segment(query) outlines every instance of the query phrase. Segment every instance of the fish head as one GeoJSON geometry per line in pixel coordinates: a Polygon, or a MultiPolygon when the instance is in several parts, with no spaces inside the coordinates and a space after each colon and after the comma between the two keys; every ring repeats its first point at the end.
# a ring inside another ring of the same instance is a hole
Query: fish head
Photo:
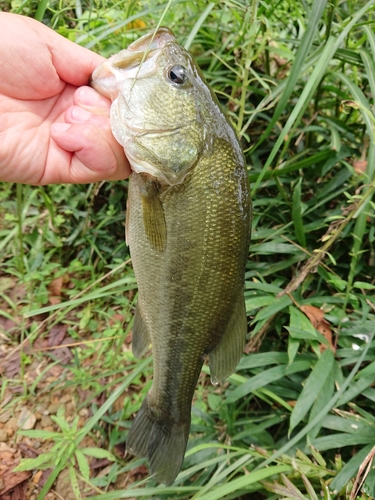
{"type": "Polygon", "coordinates": [[[93,72],[91,85],[102,94],[112,99],[111,114],[111,128],[116,139],[123,146],[133,170],[139,173],[144,172],[157,178],[163,183],[174,185],[181,183],[209,143],[208,137],[212,113],[207,109],[213,104],[212,95],[191,55],[178,44],[172,32],[166,28],[161,28],[131,43],[129,47],[108,59],[93,72]]]}

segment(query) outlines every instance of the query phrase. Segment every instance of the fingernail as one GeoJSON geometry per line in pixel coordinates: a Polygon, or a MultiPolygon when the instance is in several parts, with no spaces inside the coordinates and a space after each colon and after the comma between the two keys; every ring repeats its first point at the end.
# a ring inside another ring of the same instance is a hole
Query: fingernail
{"type": "Polygon", "coordinates": [[[101,96],[93,89],[89,87],[82,87],[77,90],[77,96],[80,103],[88,105],[95,105],[101,98],[101,96]]]}
{"type": "Polygon", "coordinates": [[[80,122],[85,122],[89,120],[91,116],[91,113],[79,107],[73,107],[71,111],[71,116],[73,120],[80,122]]]}
{"type": "Polygon", "coordinates": [[[72,125],[65,123],[55,123],[51,125],[51,130],[55,133],[63,133],[67,131],[70,127],[72,125]]]}

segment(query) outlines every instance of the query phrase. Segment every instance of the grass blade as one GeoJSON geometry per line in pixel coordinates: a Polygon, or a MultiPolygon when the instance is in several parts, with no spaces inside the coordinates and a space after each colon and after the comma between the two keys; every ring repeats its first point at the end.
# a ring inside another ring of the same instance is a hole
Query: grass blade
{"type": "Polygon", "coordinates": [[[299,372],[304,371],[310,368],[310,363],[307,361],[297,361],[290,366],[286,365],[277,366],[264,371],[248,380],[240,386],[228,393],[226,400],[227,404],[233,403],[239,399],[244,397],[250,393],[256,390],[280,379],[286,375],[299,372]]]}
{"type": "MultiPolygon", "coordinates": [[[[278,103],[274,112],[272,119],[267,128],[260,138],[254,148],[255,150],[268,135],[276,123],[284,109],[295,87],[297,81],[301,74],[301,69],[310,51],[317,32],[319,22],[326,6],[326,0],[315,0],[313,4],[309,18],[309,21],[299,47],[297,51],[292,69],[286,83],[286,86],[278,103]]],[[[255,185],[253,191],[255,191],[258,185],[255,185]]]]}
{"type": "Polygon", "coordinates": [[[187,50],[189,50],[192,43],[196,35],[210,13],[215,6],[216,5],[213,2],[209,3],[196,22],[187,39],[183,47],[187,50]]]}
{"type": "Polygon", "coordinates": [[[289,434],[302,420],[308,412],[319,394],[331,371],[334,360],[334,356],[332,350],[327,348],[323,352],[321,356],[309,376],[306,380],[302,391],[297,401],[290,418],[289,434]]]}
{"type": "Polygon", "coordinates": [[[292,203],[292,217],[296,236],[297,240],[301,246],[306,247],[306,241],[302,217],[301,192],[301,188],[302,178],[300,178],[293,190],[292,203]]]}

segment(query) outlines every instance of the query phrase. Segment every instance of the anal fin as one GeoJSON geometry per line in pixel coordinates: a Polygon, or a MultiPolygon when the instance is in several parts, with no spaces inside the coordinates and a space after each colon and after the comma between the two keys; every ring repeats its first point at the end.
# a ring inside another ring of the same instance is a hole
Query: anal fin
{"type": "Polygon", "coordinates": [[[216,384],[222,381],[233,373],[242,355],[246,340],[247,326],[247,322],[245,304],[243,293],[241,292],[237,300],[227,327],[220,342],[209,354],[209,365],[212,384],[216,384]]]}
{"type": "Polygon", "coordinates": [[[135,312],[132,333],[132,351],[134,356],[138,358],[142,356],[150,344],[151,342],[147,327],[143,320],[138,303],[135,312]]]}

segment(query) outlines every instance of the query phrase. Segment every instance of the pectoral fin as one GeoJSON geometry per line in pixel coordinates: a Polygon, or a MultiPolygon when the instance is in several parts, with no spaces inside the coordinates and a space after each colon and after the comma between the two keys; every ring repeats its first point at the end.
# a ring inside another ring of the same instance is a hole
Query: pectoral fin
{"type": "Polygon", "coordinates": [[[167,232],[164,211],[159,195],[159,189],[160,187],[156,181],[150,181],[145,184],[145,188],[142,193],[142,200],[143,220],[145,232],[152,248],[160,252],[165,249],[167,232]]]}
{"type": "Polygon", "coordinates": [[[130,203],[129,205],[129,200],[128,199],[126,203],[126,207],[125,226],[125,241],[127,246],[129,246],[129,222],[130,218],[129,213],[130,203]]]}
{"type": "Polygon", "coordinates": [[[220,342],[216,348],[209,353],[209,364],[212,384],[216,384],[222,381],[233,373],[242,355],[246,338],[247,326],[247,322],[244,298],[241,291],[226,330],[220,342]]]}
{"type": "Polygon", "coordinates": [[[146,325],[143,320],[138,303],[135,312],[132,333],[132,351],[134,356],[138,358],[142,356],[151,342],[146,325]]]}

